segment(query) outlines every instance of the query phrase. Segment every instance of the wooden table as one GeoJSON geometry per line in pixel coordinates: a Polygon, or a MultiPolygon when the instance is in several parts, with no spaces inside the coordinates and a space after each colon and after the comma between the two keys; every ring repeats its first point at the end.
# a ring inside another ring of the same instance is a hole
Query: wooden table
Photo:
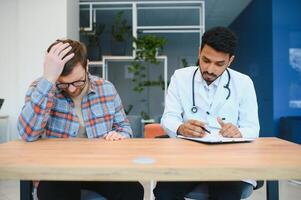
{"type": "Polygon", "coordinates": [[[179,139],[130,139],[112,142],[101,139],[44,139],[34,142],[14,141],[2,144],[0,144],[0,179],[37,180],[73,180],[100,181],[107,180],[130,181],[143,180],[188,181],[233,180],[249,179],[262,180],[276,180],[301,179],[301,146],[293,143],[276,138],[260,138],[251,143],[230,144],[216,145],[210,145],[179,139]],[[147,164],[135,163],[145,158],[155,162],[147,164]]]}

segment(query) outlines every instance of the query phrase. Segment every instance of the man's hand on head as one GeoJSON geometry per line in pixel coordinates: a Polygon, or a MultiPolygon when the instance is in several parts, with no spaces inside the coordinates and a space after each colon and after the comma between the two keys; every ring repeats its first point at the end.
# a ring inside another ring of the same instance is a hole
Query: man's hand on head
{"type": "Polygon", "coordinates": [[[52,47],[49,52],[46,53],[44,61],[44,66],[43,77],[49,81],[53,83],[55,83],[61,74],[65,65],[74,55],[74,53],[69,54],[71,55],[66,56],[70,51],[73,48],[67,43],[65,43],[59,42],[52,47]]]}
{"type": "Polygon", "coordinates": [[[221,127],[220,132],[220,134],[224,137],[237,138],[241,138],[242,136],[239,130],[236,126],[231,123],[225,123],[221,118],[217,118],[217,120],[221,127]]]}
{"type": "Polygon", "coordinates": [[[180,134],[184,136],[191,137],[204,137],[206,134],[205,130],[205,126],[206,124],[200,121],[196,120],[189,120],[187,121],[181,125],[179,127],[177,131],[180,134]]]}
{"type": "Polygon", "coordinates": [[[125,139],[127,137],[115,131],[111,131],[103,137],[105,138],[103,139],[107,140],[112,141],[125,139]]]}

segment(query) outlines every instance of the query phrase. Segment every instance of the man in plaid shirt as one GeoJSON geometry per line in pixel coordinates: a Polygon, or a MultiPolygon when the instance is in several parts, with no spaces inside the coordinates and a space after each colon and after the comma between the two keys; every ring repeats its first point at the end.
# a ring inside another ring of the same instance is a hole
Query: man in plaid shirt
{"type": "MultiPolygon", "coordinates": [[[[56,40],[48,49],[45,57],[44,64],[43,76],[32,83],[29,88],[26,94],[25,102],[18,120],[18,127],[20,135],[25,141],[34,141],[38,139],[45,133],[47,138],[67,138],[71,137],[94,138],[103,138],[106,140],[119,140],[132,137],[132,131],[123,109],[122,103],[120,98],[112,83],[89,74],[87,68],[87,55],[85,46],[81,42],[70,40],[56,40]]],[[[109,199],[143,199],[143,186],[138,182],[81,182],[59,181],[39,181],[37,192],[39,200],[72,200],[80,199],[80,190],[85,189],[94,191],[109,199]]]]}

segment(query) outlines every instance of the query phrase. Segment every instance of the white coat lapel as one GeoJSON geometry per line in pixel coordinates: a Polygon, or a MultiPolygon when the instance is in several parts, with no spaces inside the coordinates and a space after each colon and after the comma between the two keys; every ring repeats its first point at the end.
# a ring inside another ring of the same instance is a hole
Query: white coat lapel
{"type": "Polygon", "coordinates": [[[210,109],[210,113],[214,114],[212,113],[218,114],[219,111],[223,106],[226,102],[227,101],[226,98],[228,95],[228,90],[225,88],[223,87],[227,84],[228,80],[228,76],[226,71],[225,70],[221,77],[221,79],[217,88],[212,105],[210,109]]]}
{"type": "Polygon", "coordinates": [[[209,101],[206,95],[206,93],[205,88],[203,84],[203,79],[200,71],[199,69],[196,73],[195,78],[195,90],[196,104],[197,106],[202,108],[204,104],[205,104],[207,108],[209,104],[209,101]]]}

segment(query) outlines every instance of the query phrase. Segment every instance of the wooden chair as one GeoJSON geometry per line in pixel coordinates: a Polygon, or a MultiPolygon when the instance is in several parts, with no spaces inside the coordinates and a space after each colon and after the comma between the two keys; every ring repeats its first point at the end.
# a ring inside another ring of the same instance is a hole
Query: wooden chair
{"type": "Polygon", "coordinates": [[[161,136],[166,135],[164,130],[160,125],[159,123],[155,123],[151,124],[146,124],[144,127],[144,138],[155,138],[161,136]]]}

